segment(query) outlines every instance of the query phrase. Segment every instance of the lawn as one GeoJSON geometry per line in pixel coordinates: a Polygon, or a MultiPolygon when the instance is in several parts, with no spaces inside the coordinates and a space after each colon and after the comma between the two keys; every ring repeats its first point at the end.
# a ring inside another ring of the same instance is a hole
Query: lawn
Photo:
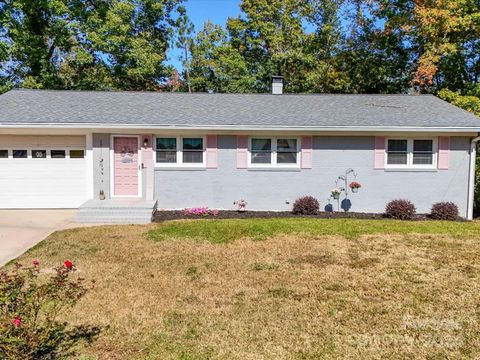
{"type": "Polygon", "coordinates": [[[40,259],[45,269],[69,259],[75,262],[82,276],[96,280],[96,286],[65,318],[73,325],[99,326],[102,332],[93,344],[77,344],[79,359],[249,359],[415,358],[479,358],[480,351],[480,224],[451,222],[400,222],[384,220],[251,219],[247,220],[205,220],[170,222],[145,226],[114,226],[74,229],[55,233],[17,260],[27,264],[34,258],[40,259]]]}

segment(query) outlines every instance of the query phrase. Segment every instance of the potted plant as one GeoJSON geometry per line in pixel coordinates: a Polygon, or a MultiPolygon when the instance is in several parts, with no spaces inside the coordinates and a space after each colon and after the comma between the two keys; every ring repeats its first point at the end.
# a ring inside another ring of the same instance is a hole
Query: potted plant
{"type": "Polygon", "coordinates": [[[235,205],[237,205],[237,211],[240,212],[244,212],[246,211],[246,207],[248,203],[243,199],[241,199],[239,200],[234,202],[235,205]]]}
{"type": "Polygon", "coordinates": [[[359,183],[354,181],[349,184],[350,189],[351,187],[352,193],[358,193],[358,190],[363,186],[359,183]]]}
{"type": "Polygon", "coordinates": [[[333,199],[338,200],[340,197],[340,193],[341,195],[342,190],[338,188],[334,188],[331,192],[331,195],[333,199]]]}

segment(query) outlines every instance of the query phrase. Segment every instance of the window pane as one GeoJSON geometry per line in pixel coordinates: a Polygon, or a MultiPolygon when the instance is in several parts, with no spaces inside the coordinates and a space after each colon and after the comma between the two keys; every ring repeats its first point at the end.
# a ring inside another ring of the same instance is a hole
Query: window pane
{"type": "Polygon", "coordinates": [[[13,150],[12,152],[13,158],[27,158],[27,150],[13,150]]]}
{"type": "Polygon", "coordinates": [[[65,152],[66,154],[65,150],[51,150],[51,158],[65,158],[65,152]]]}
{"type": "Polygon", "coordinates": [[[183,150],[203,150],[203,138],[183,138],[183,150]]]}
{"type": "Polygon", "coordinates": [[[388,140],[388,151],[395,151],[406,152],[407,150],[407,140],[388,140]]]}
{"type": "Polygon", "coordinates": [[[432,152],[433,150],[433,141],[431,140],[414,140],[414,152],[432,152]]]}
{"type": "Polygon", "coordinates": [[[70,158],[76,159],[79,158],[84,158],[84,150],[70,150],[70,158]]]}
{"type": "Polygon", "coordinates": [[[176,150],[176,138],[157,138],[156,141],[156,149],[159,150],[176,150]]]}
{"type": "Polygon", "coordinates": [[[297,140],[295,139],[277,139],[277,150],[280,152],[297,152],[297,140]]]}
{"type": "Polygon", "coordinates": [[[277,163],[282,164],[295,164],[297,161],[297,154],[296,152],[294,153],[277,153],[277,163]]]}
{"type": "Polygon", "coordinates": [[[270,164],[271,162],[271,153],[269,152],[261,152],[259,153],[252,153],[251,156],[251,163],[256,164],[270,164]]]}
{"type": "Polygon", "coordinates": [[[32,150],[32,158],[46,158],[47,153],[46,150],[32,150]]]}
{"type": "Polygon", "coordinates": [[[416,165],[432,165],[433,163],[433,153],[424,153],[418,152],[413,154],[413,164],[416,165]]]}
{"type": "Polygon", "coordinates": [[[203,163],[203,151],[186,151],[188,152],[183,152],[183,162],[186,163],[203,163]]]}
{"type": "Polygon", "coordinates": [[[406,165],[407,163],[407,154],[405,153],[388,153],[387,156],[387,163],[393,165],[406,165]]]}
{"type": "Polygon", "coordinates": [[[252,151],[271,151],[271,139],[252,139],[252,151]]]}
{"type": "Polygon", "coordinates": [[[157,151],[156,154],[156,159],[157,163],[176,163],[177,159],[177,153],[174,151],[157,151]]]}
{"type": "Polygon", "coordinates": [[[8,150],[0,150],[0,158],[8,158],[8,150]]]}

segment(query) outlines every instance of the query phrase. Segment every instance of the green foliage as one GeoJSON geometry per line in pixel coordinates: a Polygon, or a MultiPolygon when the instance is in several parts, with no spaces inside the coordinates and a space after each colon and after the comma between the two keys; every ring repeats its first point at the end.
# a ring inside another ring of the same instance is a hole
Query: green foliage
{"type": "Polygon", "coordinates": [[[449,102],[463,109],[473,113],[480,116],[480,97],[472,95],[463,95],[459,92],[454,92],[447,89],[442,89],[437,95],[444,100],[449,102]]]}
{"type": "MultiPolygon", "coordinates": [[[[36,88],[92,89],[155,90],[172,71],[171,67],[165,65],[166,53],[175,25],[174,14],[182,0],[131,0],[91,1],[87,2],[76,0],[9,0],[4,2],[0,27],[0,40],[8,40],[12,44],[8,51],[11,68],[6,70],[8,76],[23,87],[36,88]]],[[[4,46],[0,46],[0,58],[5,50],[4,46]]]]}
{"type": "Polygon", "coordinates": [[[67,331],[67,324],[59,321],[63,311],[72,307],[85,295],[88,290],[82,278],[78,277],[73,278],[74,266],[67,260],[63,266],[54,269],[53,275],[49,277],[41,273],[39,261],[34,260],[32,267],[24,267],[17,263],[11,272],[3,271],[0,275],[0,359],[32,359],[55,358],[68,355],[71,346],[81,338],[90,338],[98,333],[97,329],[77,328],[67,331]]]}

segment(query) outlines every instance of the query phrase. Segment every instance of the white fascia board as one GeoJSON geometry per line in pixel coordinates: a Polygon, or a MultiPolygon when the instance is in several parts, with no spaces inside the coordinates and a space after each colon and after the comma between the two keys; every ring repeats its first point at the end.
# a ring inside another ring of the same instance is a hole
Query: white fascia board
{"type": "Polygon", "coordinates": [[[162,130],[214,131],[258,131],[311,132],[373,132],[377,133],[384,132],[390,133],[395,132],[462,133],[475,133],[480,132],[480,127],[422,127],[400,126],[262,126],[215,125],[166,125],[144,124],[109,124],[87,123],[75,123],[13,124],[0,124],[0,129],[23,129],[27,128],[36,129],[70,129],[109,130],[147,130],[155,131],[162,130]]]}

